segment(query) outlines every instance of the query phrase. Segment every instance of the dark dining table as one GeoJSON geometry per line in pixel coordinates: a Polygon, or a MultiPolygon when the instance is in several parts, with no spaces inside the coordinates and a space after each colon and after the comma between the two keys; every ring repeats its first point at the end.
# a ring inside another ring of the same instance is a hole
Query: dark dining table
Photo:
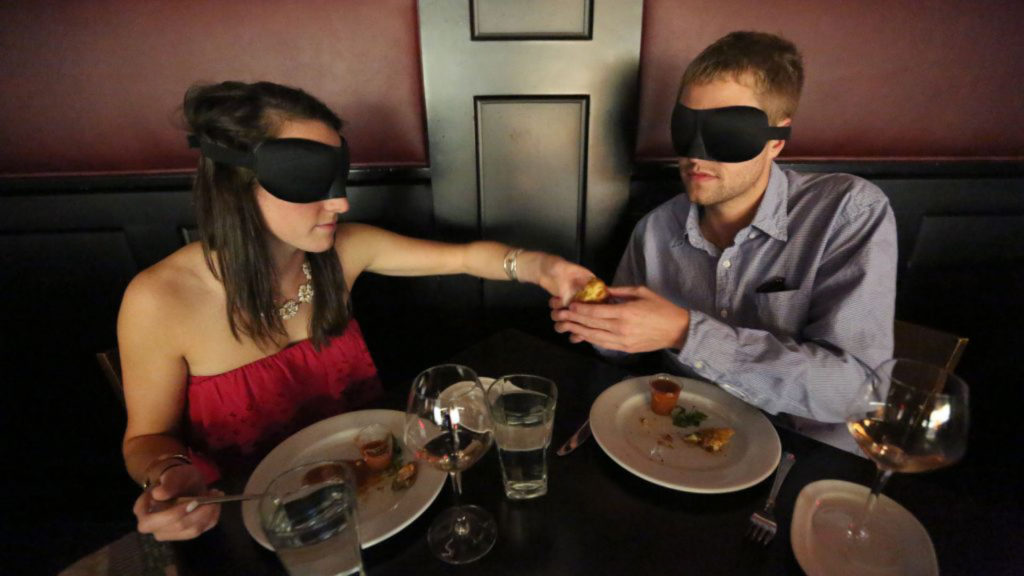
{"type": "MultiPolygon", "coordinates": [[[[555,456],[554,451],[588,416],[591,404],[603,390],[637,372],[512,329],[497,333],[451,358],[474,369],[482,376],[532,372],[556,381],[559,391],[552,446],[549,455],[549,490],[545,496],[529,501],[511,501],[504,497],[496,451],[492,450],[464,474],[462,502],[482,506],[497,519],[498,539],[492,550],[477,562],[451,567],[431,556],[425,534],[435,516],[454,502],[449,485],[419,518],[398,533],[362,552],[367,575],[441,574],[552,575],[629,574],[802,574],[790,544],[791,517],[798,493],[811,482],[828,478],[869,485],[875,473],[872,462],[777,426],[783,450],[794,453],[797,461],[779,493],[776,511],[779,527],[777,536],[765,546],[746,538],[751,513],[763,505],[772,482],[771,476],[749,488],[725,494],[697,494],[673,490],[647,482],[619,466],[591,439],[567,456],[555,456]]],[[[942,574],[1021,574],[1020,545],[1022,522],[1018,510],[1005,510],[1001,499],[986,494],[987,471],[962,463],[934,473],[895,475],[883,492],[906,508],[922,523],[933,540],[942,574]]],[[[254,541],[243,526],[239,505],[224,505],[219,525],[196,540],[166,546],[133,534],[112,554],[135,555],[133,565],[168,568],[173,565],[179,575],[285,574],[275,555],[254,541]]],[[[382,407],[403,410],[408,385],[391,385],[382,407]]],[[[244,487],[244,477],[235,479],[238,488],[244,487]]]]}

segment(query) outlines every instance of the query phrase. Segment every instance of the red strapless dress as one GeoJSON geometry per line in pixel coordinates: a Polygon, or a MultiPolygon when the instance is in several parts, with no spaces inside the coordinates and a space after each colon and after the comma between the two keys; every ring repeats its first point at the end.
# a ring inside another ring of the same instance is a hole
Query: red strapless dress
{"type": "Polygon", "coordinates": [[[210,459],[214,462],[197,462],[210,481],[219,476],[217,468],[232,467],[247,461],[251,465],[288,436],[312,423],[343,412],[360,408],[381,397],[383,391],[374,365],[357,322],[352,318],[343,334],[332,339],[318,352],[309,340],[298,342],[272,355],[224,373],[210,376],[189,376],[188,393],[189,442],[202,454],[193,453],[201,461],[210,459]]]}

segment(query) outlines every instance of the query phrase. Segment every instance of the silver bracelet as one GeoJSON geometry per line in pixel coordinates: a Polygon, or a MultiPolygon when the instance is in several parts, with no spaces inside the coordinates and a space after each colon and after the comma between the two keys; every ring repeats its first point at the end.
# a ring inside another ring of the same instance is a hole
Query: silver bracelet
{"type": "Polygon", "coordinates": [[[524,250],[520,248],[511,248],[506,254],[503,263],[504,270],[509,280],[518,282],[519,281],[517,273],[517,257],[524,250]]]}
{"type": "Polygon", "coordinates": [[[192,460],[184,454],[168,454],[156,458],[148,464],[144,471],[144,481],[142,484],[143,491],[147,491],[158,482],[163,473],[170,469],[178,466],[189,465],[193,464],[192,460]],[[155,465],[168,461],[173,461],[172,463],[162,468],[156,477],[156,481],[152,480],[148,473],[155,465]]]}

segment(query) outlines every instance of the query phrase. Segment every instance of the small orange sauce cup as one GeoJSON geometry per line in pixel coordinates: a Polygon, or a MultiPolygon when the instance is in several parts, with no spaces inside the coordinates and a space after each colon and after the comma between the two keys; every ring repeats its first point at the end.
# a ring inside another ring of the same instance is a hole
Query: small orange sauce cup
{"type": "Polygon", "coordinates": [[[651,408],[654,413],[660,415],[669,415],[676,404],[681,391],[681,386],[665,375],[657,375],[650,380],[651,396],[651,408]]]}
{"type": "Polygon", "coordinates": [[[356,440],[360,453],[361,458],[365,461],[367,468],[373,471],[381,471],[388,468],[391,464],[393,452],[393,444],[390,430],[380,425],[373,425],[361,431],[356,440]]]}

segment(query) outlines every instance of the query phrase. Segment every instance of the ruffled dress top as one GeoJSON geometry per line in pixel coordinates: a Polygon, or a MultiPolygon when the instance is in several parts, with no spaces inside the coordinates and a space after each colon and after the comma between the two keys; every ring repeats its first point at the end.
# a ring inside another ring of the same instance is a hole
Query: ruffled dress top
{"type": "MultiPolygon", "coordinates": [[[[253,465],[276,445],[298,430],[327,417],[366,406],[382,396],[383,391],[376,369],[357,322],[352,318],[342,334],[331,339],[318,352],[310,340],[300,341],[264,358],[221,374],[206,376],[189,376],[187,393],[188,435],[193,448],[215,464],[214,468],[233,467],[244,462],[253,465]]],[[[220,475],[217,471],[201,467],[210,480],[220,475]]]]}

